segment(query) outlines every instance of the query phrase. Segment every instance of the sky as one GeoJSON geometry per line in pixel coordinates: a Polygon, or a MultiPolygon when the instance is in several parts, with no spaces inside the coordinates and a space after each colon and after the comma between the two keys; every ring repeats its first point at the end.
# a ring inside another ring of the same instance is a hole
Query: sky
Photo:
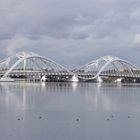
{"type": "Polygon", "coordinates": [[[139,67],[140,67],[140,1],[138,0],[4,0],[0,0],[0,60],[6,57],[21,51],[31,51],[37,53],[41,55],[49,58],[67,67],[78,67],[90,61],[98,58],[102,56],[113,55],[123,59],[129,61],[139,67]]]}

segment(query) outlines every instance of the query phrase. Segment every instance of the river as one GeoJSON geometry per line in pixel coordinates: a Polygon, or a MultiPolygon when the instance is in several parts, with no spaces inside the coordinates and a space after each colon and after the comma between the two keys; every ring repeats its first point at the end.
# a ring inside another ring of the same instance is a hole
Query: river
{"type": "Polygon", "coordinates": [[[36,83],[12,82],[10,83],[0,83],[0,139],[3,140],[139,140],[140,138],[140,84],[102,83],[36,83]]]}

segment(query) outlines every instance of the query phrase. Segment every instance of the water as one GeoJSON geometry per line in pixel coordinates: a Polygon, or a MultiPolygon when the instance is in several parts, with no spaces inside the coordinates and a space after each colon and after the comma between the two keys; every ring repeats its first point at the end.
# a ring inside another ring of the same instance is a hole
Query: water
{"type": "Polygon", "coordinates": [[[3,140],[139,140],[140,138],[140,84],[108,84],[104,83],[100,84],[94,83],[31,83],[17,83],[0,83],[0,139],[3,140]]]}

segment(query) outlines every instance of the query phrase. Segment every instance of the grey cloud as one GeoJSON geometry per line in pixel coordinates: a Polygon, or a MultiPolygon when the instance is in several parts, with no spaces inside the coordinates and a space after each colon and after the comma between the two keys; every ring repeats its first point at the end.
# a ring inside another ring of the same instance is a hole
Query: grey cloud
{"type": "MultiPolygon", "coordinates": [[[[51,58],[56,61],[60,63],[70,67],[83,64],[91,60],[92,59],[97,58],[103,55],[109,55],[107,54],[116,55],[128,59],[129,61],[138,59],[140,50],[139,45],[140,23],[139,17],[140,13],[140,4],[139,0],[82,0],[42,0],[38,1],[30,0],[25,0],[21,1],[17,0],[7,0],[3,1],[1,0],[0,11],[0,40],[1,58],[6,55],[10,55],[19,51],[29,50],[51,58]],[[131,58],[130,60],[129,54],[131,54],[131,58]]],[[[136,61],[137,65],[140,65],[138,61],[136,61]]]]}

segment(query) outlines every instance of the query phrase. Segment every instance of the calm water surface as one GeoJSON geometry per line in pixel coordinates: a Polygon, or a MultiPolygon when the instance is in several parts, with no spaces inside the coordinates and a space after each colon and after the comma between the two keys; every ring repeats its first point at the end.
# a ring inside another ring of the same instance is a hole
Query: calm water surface
{"type": "Polygon", "coordinates": [[[0,140],[140,140],[140,84],[108,84],[104,83],[100,84],[94,83],[0,83],[0,140]]]}

